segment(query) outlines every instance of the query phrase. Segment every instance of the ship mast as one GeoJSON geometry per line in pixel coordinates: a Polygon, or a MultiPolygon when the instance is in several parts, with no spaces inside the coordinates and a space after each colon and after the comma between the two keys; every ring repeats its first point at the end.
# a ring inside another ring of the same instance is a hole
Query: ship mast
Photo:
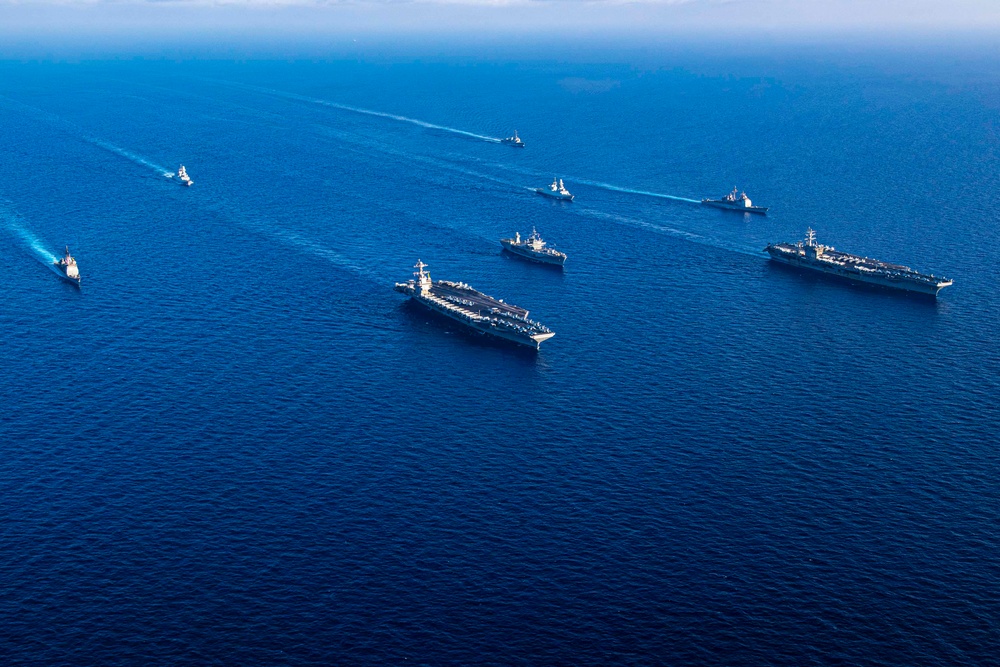
{"type": "Polygon", "coordinates": [[[418,262],[413,266],[419,270],[413,273],[416,278],[416,286],[420,291],[421,294],[427,294],[432,286],[432,282],[429,272],[425,272],[424,269],[428,266],[418,259],[418,262]]]}

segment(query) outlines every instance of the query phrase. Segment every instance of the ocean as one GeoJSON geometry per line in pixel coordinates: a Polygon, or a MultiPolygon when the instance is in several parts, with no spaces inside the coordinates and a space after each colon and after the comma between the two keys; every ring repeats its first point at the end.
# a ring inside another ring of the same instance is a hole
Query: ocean
{"type": "Polygon", "coordinates": [[[579,58],[397,57],[291,61],[126,60],[0,62],[0,499],[0,663],[7,665],[987,665],[1000,646],[999,335],[1000,224],[994,192],[1000,159],[1000,62],[911,54],[816,51],[798,58],[782,52],[579,58]],[[475,337],[393,292],[420,258],[435,279],[459,280],[523,308],[557,334],[537,352],[475,337]],[[936,301],[836,282],[768,263],[764,245],[801,239],[809,226],[824,244],[954,279],[936,301]],[[569,257],[562,272],[502,254],[498,239],[534,228],[569,257]],[[760,218],[702,207],[735,185],[771,212],[760,218]],[[82,288],[61,282],[49,264],[67,245],[80,264],[82,288]],[[575,202],[548,201],[532,191],[562,177],[575,202]],[[167,177],[182,163],[195,183],[186,189],[167,177]],[[527,145],[522,151],[497,143],[516,129],[527,145]]]}

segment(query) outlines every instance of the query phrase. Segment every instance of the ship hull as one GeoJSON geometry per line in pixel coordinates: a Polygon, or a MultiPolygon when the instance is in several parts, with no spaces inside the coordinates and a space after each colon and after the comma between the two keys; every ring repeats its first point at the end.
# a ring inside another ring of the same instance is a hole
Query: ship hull
{"type": "Polygon", "coordinates": [[[445,307],[440,304],[417,295],[410,295],[413,301],[434,312],[462,325],[469,331],[514,343],[537,350],[542,342],[555,335],[554,333],[537,334],[533,336],[522,336],[506,330],[492,327],[487,324],[466,319],[461,312],[445,307]]]}
{"type": "Polygon", "coordinates": [[[573,201],[576,195],[564,195],[557,193],[555,193],[543,188],[536,188],[535,192],[543,196],[554,199],[558,200],[567,201],[573,201]]]}
{"type": "Polygon", "coordinates": [[[943,284],[928,284],[902,279],[892,280],[880,275],[871,275],[837,265],[827,265],[808,260],[802,256],[789,255],[775,250],[767,249],[770,259],[781,264],[805,271],[820,273],[827,276],[863,285],[900,291],[934,297],[944,286],[949,286],[951,282],[943,284]]]}
{"type": "Polygon", "coordinates": [[[53,268],[58,277],[65,282],[69,283],[77,287],[80,287],[80,278],[74,278],[69,276],[57,265],[53,265],[53,268]]]}
{"type": "Polygon", "coordinates": [[[712,200],[702,200],[701,204],[708,206],[721,209],[739,212],[766,215],[769,207],[761,207],[755,206],[747,207],[745,206],[712,200]]]}
{"type": "Polygon", "coordinates": [[[505,251],[530,261],[553,266],[563,266],[565,262],[566,258],[562,256],[538,255],[525,250],[517,246],[501,241],[505,251]]]}

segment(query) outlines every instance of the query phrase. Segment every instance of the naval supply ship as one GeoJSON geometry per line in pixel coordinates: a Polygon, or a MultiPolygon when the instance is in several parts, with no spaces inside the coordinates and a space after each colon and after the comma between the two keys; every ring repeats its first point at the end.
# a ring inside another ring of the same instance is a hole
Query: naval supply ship
{"type": "Polygon", "coordinates": [[[60,277],[69,282],[79,286],[81,281],[81,276],[75,258],[72,257],[67,245],[65,249],[65,254],[64,258],[54,261],[53,266],[59,273],[60,277]]]}
{"type": "Polygon", "coordinates": [[[181,164],[176,175],[178,179],[177,181],[180,185],[187,186],[192,186],[193,182],[188,175],[184,166],[181,164]]]}
{"type": "Polygon", "coordinates": [[[418,260],[414,274],[415,278],[403,283],[395,283],[395,290],[408,295],[422,305],[480,333],[493,336],[538,349],[541,343],[555,335],[550,329],[528,318],[529,311],[509,304],[484,294],[463,283],[444,281],[432,281],[429,272],[425,271],[427,265],[418,260]]]}
{"type": "Polygon", "coordinates": [[[501,139],[501,143],[515,147],[524,148],[525,144],[519,137],[515,129],[514,136],[501,139]]]}
{"type": "Polygon", "coordinates": [[[737,194],[737,188],[734,187],[733,191],[721,199],[702,199],[701,204],[724,209],[751,213],[766,214],[768,207],[753,206],[751,201],[744,192],[737,194]]]}
{"type": "Polygon", "coordinates": [[[566,254],[547,246],[546,242],[541,238],[537,231],[533,228],[531,235],[526,239],[521,239],[519,232],[516,233],[514,238],[501,239],[500,242],[505,250],[530,260],[547,264],[562,266],[567,258],[566,254]]]}
{"type": "Polygon", "coordinates": [[[799,268],[813,270],[863,283],[935,296],[942,288],[952,285],[953,281],[946,278],[917,272],[908,267],[837,251],[832,247],[816,244],[814,230],[808,228],[806,239],[796,244],[784,243],[770,244],[764,249],[773,260],[799,268]]]}
{"type": "Polygon", "coordinates": [[[553,182],[546,188],[535,188],[536,193],[540,194],[547,197],[563,200],[571,201],[575,198],[564,186],[562,179],[554,178],[553,182]]]}

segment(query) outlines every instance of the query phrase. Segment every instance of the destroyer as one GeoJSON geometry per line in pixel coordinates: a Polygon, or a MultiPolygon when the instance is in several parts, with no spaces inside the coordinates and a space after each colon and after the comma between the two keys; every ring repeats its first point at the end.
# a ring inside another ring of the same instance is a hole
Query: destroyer
{"type": "Polygon", "coordinates": [[[535,192],[547,197],[563,200],[571,201],[575,198],[564,186],[562,179],[554,178],[553,182],[546,188],[536,188],[535,192]]]}
{"type": "Polygon", "coordinates": [[[734,187],[733,191],[721,199],[716,200],[710,199],[702,199],[701,203],[705,205],[731,210],[751,213],[766,214],[768,207],[753,206],[751,201],[744,192],[737,194],[737,188],[734,187]]]}
{"type": "Polygon", "coordinates": [[[493,298],[478,291],[466,284],[446,281],[432,281],[429,273],[424,270],[428,266],[419,260],[413,268],[419,269],[413,274],[415,278],[403,283],[395,283],[395,290],[408,295],[422,305],[480,333],[493,336],[538,349],[541,343],[555,335],[550,329],[528,318],[529,311],[493,298]]]}
{"type": "Polygon", "coordinates": [[[526,239],[521,239],[519,232],[516,233],[514,238],[501,239],[500,241],[504,249],[512,253],[537,262],[562,266],[567,258],[566,254],[547,246],[546,242],[541,238],[537,231],[533,228],[531,235],[526,239]]]}
{"type": "Polygon", "coordinates": [[[75,258],[72,257],[67,245],[65,249],[65,254],[64,258],[54,261],[53,265],[63,279],[76,285],[79,286],[81,282],[81,276],[75,258]]]}
{"type": "Polygon", "coordinates": [[[188,175],[184,166],[181,164],[176,175],[178,179],[177,181],[180,185],[187,186],[192,186],[193,182],[188,175]]]}
{"type": "Polygon", "coordinates": [[[501,139],[501,143],[515,147],[524,148],[525,144],[519,137],[515,129],[514,136],[501,139]]]}
{"type": "Polygon", "coordinates": [[[909,291],[936,296],[939,290],[953,284],[952,280],[930,274],[922,274],[908,267],[837,251],[832,247],[816,244],[815,232],[808,228],[806,239],[796,244],[785,243],[769,244],[765,249],[772,259],[782,263],[805,269],[814,270],[855,281],[890,288],[909,291]]]}

